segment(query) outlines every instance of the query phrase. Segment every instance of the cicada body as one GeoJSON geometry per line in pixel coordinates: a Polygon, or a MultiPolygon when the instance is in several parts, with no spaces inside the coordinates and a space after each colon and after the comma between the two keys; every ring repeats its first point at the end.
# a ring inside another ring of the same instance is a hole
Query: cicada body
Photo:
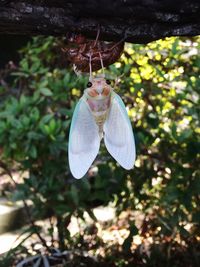
{"type": "Polygon", "coordinates": [[[131,124],[124,104],[121,98],[115,93],[110,85],[110,83],[103,78],[95,78],[90,82],[88,83],[88,87],[84,92],[82,97],[77,104],[73,116],[70,130],[68,154],[70,169],[74,177],[78,179],[83,177],[85,175],[95,159],[99,151],[101,139],[103,138],[108,151],[122,167],[129,170],[129,169],[133,168],[136,156],[135,149],[135,142],[131,124]]]}

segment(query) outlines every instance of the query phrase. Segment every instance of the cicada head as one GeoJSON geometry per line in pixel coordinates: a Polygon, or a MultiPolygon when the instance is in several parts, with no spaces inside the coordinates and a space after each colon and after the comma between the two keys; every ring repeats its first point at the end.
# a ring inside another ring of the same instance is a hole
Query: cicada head
{"type": "Polygon", "coordinates": [[[110,85],[110,81],[100,77],[101,78],[94,78],[90,81],[89,81],[87,85],[87,89],[85,91],[90,98],[99,99],[103,99],[109,97],[113,89],[112,88],[110,85]]]}

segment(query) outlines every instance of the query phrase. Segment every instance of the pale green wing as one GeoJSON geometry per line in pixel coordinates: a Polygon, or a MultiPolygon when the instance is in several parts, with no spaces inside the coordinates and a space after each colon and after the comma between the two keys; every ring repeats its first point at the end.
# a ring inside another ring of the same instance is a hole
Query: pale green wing
{"type": "Polygon", "coordinates": [[[134,137],[131,124],[124,104],[121,98],[117,94],[113,92],[112,95],[113,95],[110,108],[109,113],[104,125],[104,140],[106,147],[109,152],[122,167],[126,169],[131,169],[134,165],[136,154],[134,137]]]}
{"type": "Polygon", "coordinates": [[[79,101],[76,107],[73,115],[70,129],[69,142],[68,153],[69,163],[70,169],[74,177],[78,179],[83,177],[86,173],[96,157],[98,153],[100,145],[100,139],[97,125],[88,105],[83,96],[79,101]]]}

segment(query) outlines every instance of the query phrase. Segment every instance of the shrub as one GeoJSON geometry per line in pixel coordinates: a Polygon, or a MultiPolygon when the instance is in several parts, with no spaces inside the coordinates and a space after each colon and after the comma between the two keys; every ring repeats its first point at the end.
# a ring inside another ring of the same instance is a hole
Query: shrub
{"type": "MultiPolygon", "coordinates": [[[[79,78],[73,74],[70,67],[64,69],[59,47],[63,41],[50,37],[35,37],[21,52],[22,59],[17,67],[11,74],[13,78],[7,98],[0,103],[0,145],[2,150],[1,159],[10,169],[14,166],[20,171],[25,171],[24,182],[18,185],[13,199],[30,199],[33,203],[33,215],[34,220],[54,216],[57,222],[59,245],[62,250],[72,243],[67,227],[73,215],[82,218],[85,211],[94,219],[92,208],[98,205],[106,205],[110,202],[114,203],[118,214],[127,210],[137,210],[144,214],[145,219],[139,229],[135,228],[135,221],[130,221],[130,236],[125,240],[123,248],[129,251],[132,241],[132,237],[138,233],[142,236],[152,235],[154,240],[163,240],[167,235],[173,243],[173,237],[178,236],[187,242],[199,234],[198,230],[200,219],[199,197],[200,187],[199,178],[200,154],[199,95],[200,81],[198,75],[200,64],[198,38],[171,38],[154,42],[147,45],[127,45],[125,52],[120,61],[109,68],[106,75],[116,77],[122,75],[116,90],[122,97],[127,107],[134,129],[137,151],[137,159],[134,170],[126,171],[117,165],[102,145],[99,156],[86,177],[81,180],[75,180],[70,174],[67,157],[68,136],[70,123],[74,108],[86,85],[87,77],[83,76],[79,78]]],[[[52,225],[49,229],[50,236],[55,229],[52,225]]],[[[2,87],[1,92],[7,90],[2,87]]]]}

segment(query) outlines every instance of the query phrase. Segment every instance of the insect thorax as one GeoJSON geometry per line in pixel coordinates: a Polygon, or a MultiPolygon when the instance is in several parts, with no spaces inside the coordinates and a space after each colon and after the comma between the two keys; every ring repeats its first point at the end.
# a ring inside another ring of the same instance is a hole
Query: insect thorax
{"type": "Polygon", "coordinates": [[[87,101],[88,104],[94,117],[97,124],[99,128],[100,137],[101,135],[102,137],[103,130],[103,126],[105,121],[107,117],[110,106],[111,97],[109,96],[101,99],[88,98],[87,101]]]}

